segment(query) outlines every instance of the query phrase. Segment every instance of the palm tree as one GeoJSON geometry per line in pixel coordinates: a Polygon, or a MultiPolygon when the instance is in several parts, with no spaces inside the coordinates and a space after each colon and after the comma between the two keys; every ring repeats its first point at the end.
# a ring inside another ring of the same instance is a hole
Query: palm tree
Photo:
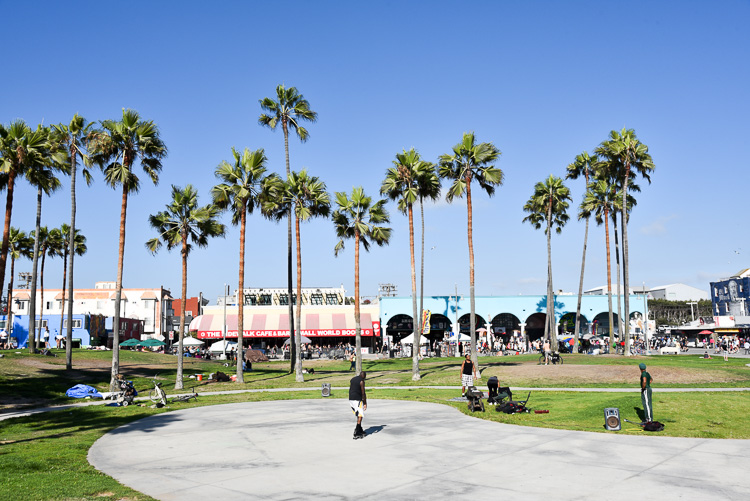
{"type": "MultiPolygon", "coordinates": [[[[588,191],[590,179],[601,166],[599,160],[595,155],[591,156],[588,152],[584,152],[576,156],[574,162],[568,165],[566,179],[576,179],[582,175],[585,180],[585,185],[588,191]]],[[[585,228],[582,259],[575,323],[574,334],[574,346],[577,347],[579,342],[581,310],[585,264],[587,247],[587,242],[589,227],[589,216],[585,216],[585,228]]]]}
{"type": "MultiPolygon", "coordinates": [[[[283,84],[276,86],[277,101],[267,97],[260,100],[261,109],[269,113],[262,113],[258,120],[259,124],[275,130],[279,123],[284,134],[286,169],[287,179],[290,175],[289,146],[289,129],[293,130],[302,142],[306,142],[309,136],[308,131],[300,125],[301,121],[315,122],[318,114],[310,109],[309,103],[295,87],[286,88],[283,84]]],[[[289,312],[290,340],[293,336],[294,322],[294,314],[292,300],[292,217],[290,206],[288,216],[288,253],[287,257],[289,312]]],[[[292,344],[291,362],[293,371],[297,358],[294,351],[296,347],[292,344]]]]}
{"type": "Polygon", "coordinates": [[[547,315],[545,329],[545,339],[549,339],[553,350],[557,351],[558,346],[555,317],[551,252],[551,233],[553,229],[559,234],[569,218],[567,211],[571,199],[569,190],[563,183],[563,179],[550,175],[546,180],[535,185],[534,192],[523,208],[524,212],[530,213],[522,221],[532,223],[535,229],[540,229],[545,222],[545,233],[547,237],[548,272],[547,289],[547,315]]]}
{"type": "Polygon", "coordinates": [[[9,234],[9,253],[11,260],[9,289],[8,296],[7,322],[9,335],[12,335],[13,328],[12,309],[13,300],[12,296],[13,288],[15,261],[21,257],[33,260],[33,240],[28,237],[26,233],[11,226],[9,234]]]}
{"type": "Polygon", "coordinates": [[[610,245],[609,228],[608,224],[610,215],[616,211],[617,203],[616,192],[610,184],[603,179],[599,178],[589,184],[588,189],[585,194],[584,199],[580,207],[579,218],[594,216],[598,226],[604,223],[605,229],[606,257],[607,265],[607,286],[609,317],[608,316],[609,342],[610,350],[614,343],[612,296],[611,285],[611,268],[610,245]]]}
{"type": "Polygon", "coordinates": [[[501,152],[491,143],[476,143],[474,132],[463,134],[462,141],[453,147],[452,153],[442,155],[439,160],[439,174],[441,178],[449,179],[453,182],[446,195],[446,199],[450,204],[456,197],[461,198],[465,192],[467,201],[467,217],[469,260],[470,302],[470,322],[471,354],[473,363],[477,366],[475,304],[475,285],[473,235],[472,201],[471,184],[475,179],[479,185],[490,197],[494,195],[495,187],[501,185],[503,181],[503,171],[491,165],[499,158],[501,152]]]}
{"type": "Polygon", "coordinates": [[[622,227],[623,259],[623,274],[624,288],[626,292],[624,297],[625,337],[626,344],[625,353],[629,355],[630,340],[629,331],[629,256],[626,209],[631,171],[639,174],[650,183],[650,174],[655,168],[652,158],[648,151],[648,147],[639,141],[634,130],[624,128],[619,132],[612,130],[608,140],[604,141],[596,150],[597,155],[606,160],[608,170],[618,173],[617,178],[622,180],[620,184],[622,200],[620,212],[622,227]]]}
{"type": "Polygon", "coordinates": [[[247,214],[252,214],[254,209],[261,206],[264,201],[276,195],[274,188],[280,181],[276,174],[265,175],[267,159],[263,149],[252,151],[246,148],[242,154],[232,147],[233,163],[222,161],[216,169],[215,174],[222,182],[212,188],[211,192],[214,203],[221,209],[229,209],[232,214],[232,225],[240,224],[240,243],[238,297],[238,335],[237,352],[238,356],[237,371],[237,383],[244,383],[242,364],[239,359],[242,355],[244,328],[244,276],[246,220],[247,214]]]}
{"type": "MultiPolygon", "coordinates": [[[[188,184],[184,189],[172,185],[172,199],[164,211],[149,216],[149,224],[158,232],[158,236],[149,240],[145,245],[154,255],[165,242],[168,250],[180,246],[182,262],[182,285],[181,296],[184,302],[187,295],[187,259],[194,243],[199,247],[207,247],[209,237],[225,236],[225,226],[216,220],[220,209],[211,203],[202,207],[198,205],[198,194],[192,185],[188,184]]],[[[175,389],[183,389],[183,340],[185,328],[185,315],[183,310],[180,320],[178,350],[178,362],[175,389]]]]}
{"type": "Polygon", "coordinates": [[[118,257],[113,326],[113,353],[111,373],[110,390],[114,392],[117,388],[116,376],[119,372],[119,338],[126,221],[128,198],[131,193],[137,193],[140,187],[140,181],[133,168],[138,162],[154,185],[158,185],[158,175],[162,168],[161,160],[167,156],[167,149],[160,137],[158,128],[153,121],[143,120],[136,111],[123,109],[121,121],[107,120],[101,122],[101,131],[93,135],[89,145],[90,160],[103,170],[106,183],[114,189],[121,188],[121,214],[120,219],[118,257]]]}
{"type": "Polygon", "coordinates": [[[40,279],[40,287],[41,291],[39,313],[40,322],[37,328],[38,332],[37,340],[41,340],[42,336],[42,324],[44,304],[44,274],[46,257],[48,256],[52,258],[57,257],[62,255],[63,241],[62,236],[59,229],[55,228],[49,230],[45,227],[41,227],[40,236],[44,235],[40,247],[41,260],[40,279]]]}
{"type": "Polygon", "coordinates": [[[48,150],[47,131],[43,128],[32,129],[22,120],[17,120],[6,126],[0,125],[0,173],[7,177],[4,183],[7,191],[2,243],[0,247],[0,297],[5,283],[5,272],[7,261],[15,183],[17,177],[24,174],[25,169],[45,164],[48,160],[48,150]]]}
{"type": "Polygon", "coordinates": [[[381,225],[389,223],[389,216],[385,206],[386,201],[382,199],[373,203],[372,198],[366,195],[362,187],[353,188],[350,198],[345,192],[335,192],[336,202],[338,207],[332,216],[337,236],[339,240],[334,249],[336,257],[344,248],[345,239],[354,239],[355,290],[354,305],[356,344],[356,371],[358,375],[362,370],[361,343],[360,305],[359,284],[359,249],[361,244],[365,251],[369,251],[372,242],[379,246],[388,245],[392,229],[381,225]]]}
{"type": "Polygon", "coordinates": [[[422,316],[417,307],[416,269],[415,264],[413,212],[413,204],[420,199],[420,179],[434,175],[434,164],[421,160],[419,153],[412,149],[398,154],[393,162],[394,166],[388,169],[379,193],[386,196],[392,200],[397,201],[399,211],[408,216],[412,296],[413,318],[413,351],[412,380],[421,380],[419,369],[419,349],[421,341],[420,336],[422,331],[421,320],[422,316]]]}
{"type": "Polygon", "coordinates": [[[423,299],[424,293],[424,254],[425,240],[424,236],[425,232],[424,203],[425,199],[436,201],[440,197],[441,183],[436,171],[436,164],[431,164],[430,170],[423,173],[425,175],[418,177],[418,190],[420,211],[421,233],[421,252],[420,275],[420,302],[418,310],[420,313],[419,317],[420,323],[420,332],[423,331],[422,319],[423,317],[421,313],[424,311],[423,299]]]}
{"type": "MultiPolygon", "coordinates": [[[[65,313],[65,309],[66,291],[65,287],[68,269],[68,258],[71,249],[74,250],[69,259],[73,260],[73,253],[81,257],[87,252],[86,237],[80,234],[79,230],[75,230],[74,234],[73,245],[70,245],[71,226],[63,223],[60,229],[62,241],[63,270],[62,291],[62,298],[61,303],[62,307],[59,334],[63,333],[65,313]]],[[[66,338],[66,357],[71,353],[71,358],[66,360],[66,364],[70,362],[72,368],[72,311],[69,307],[68,312],[68,327],[70,330],[70,338],[66,338]]],[[[71,291],[69,301],[72,306],[73,301],[73,296],[71,291]]]]}
{"type": "MultiPolygon", "coordinates": [[[[53,132],[54,140],[67,148],[69,155],[71,182],[71,213],[69,229],[69,234],[66,238],[68,248],[64,256],[70,256],[67,270],[64,270],[63,287],[63,309],[65,305],[65,273],[69,276],[68,291],[69,303],[67,307],[67,316],[69,320],[66,332],[66,369],[72,369],[72,327],[73,304],[74,274],[74,255],[79,254],[77,239],[80,239],[76,225],[76,191],[77,169],[78,160],[82,159],[83,175],[87,185],[91,186],[92,178],[89,168],[90,164],[86,149],[87,143],[97,132],[93,123],[88,122],[76,113],[68,125],[63,124],[53,125],[53,132]]],[[[61,313],[61,327],[60,334],[62,334],[62,315],[61,313]]]]}
{"type": "Polygon", "coordinates": [[[299,173],[293,172],[278,190],[279,195],[273,200],[268,200],[264,205],[264,210],[277,219],[285,217],[289,212],[289,206],[291,206],[295,221],[295,232],[297,253],[296,266],[297,283],[296,288],[296,320],[294,344],[295,348],[295,375],[297,382],[304,382],[304,377],[302,372],[301,349],[302,260],[301,253],[301,238],[300,223],[315,217],[328,217],[330,210],[330,200],[325,183],[303,170],[299,173]]]}

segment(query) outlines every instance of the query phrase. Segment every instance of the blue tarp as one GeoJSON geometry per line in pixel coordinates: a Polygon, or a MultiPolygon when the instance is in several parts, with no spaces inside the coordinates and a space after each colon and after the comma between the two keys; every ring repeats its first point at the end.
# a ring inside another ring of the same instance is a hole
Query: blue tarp
{"type": "Polygon", "coordinates": [[[82,384],[78,384],[66,391],[66,396],[73,398],[84,398],[88,397],[97,398],[102,398],[102,395],[93,387],[86,385],[82,384]]]}

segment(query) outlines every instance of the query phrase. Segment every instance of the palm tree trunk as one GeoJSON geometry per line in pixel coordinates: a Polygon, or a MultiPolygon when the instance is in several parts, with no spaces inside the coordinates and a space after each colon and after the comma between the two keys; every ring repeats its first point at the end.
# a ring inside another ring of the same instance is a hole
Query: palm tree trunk
{"type": "Polygon", "coordinates": [[[630,163],[626,161],[626,166],[625,177],[623,185],[623,204],[621,210],[622,233],[623,247],[623,274],[625,294],[624,297],[624,312],[625,320],[624,324],[626,344],[625,354],[629,356],[630,350],[629,319],[629,272],[628,249],[627,222],[627,194],[630,169],[630,163]]]}
{"type": "Polygon", "coordinates": [[[44,271],[46,256],[47,249],[43,248],[41,255],[41,264],[39,277],[40,285],[40,294],[39,317],[39,323],[37,329],[38,333],[37,340],[41,348],[42,332],[43,315],[44,301],[44,284],[43,280],[44,276],[44,271]]]}
{"type": "Polygon", "coordinates": [[[2,242],[0,245],[0,296],[2,295],[2,291],[4,286],[5,274],[9,245],[9,241],[13,201],[14,189],[14,183],[16,176],[16,170],[15,166],[12,166],[8,174],[8,178],[6,186],[7,191],[6,198],[6,204],[2,242]]]}
{"type": "MultiPolygon", "coordinates": [[[[76,227],[75,223],[76,219],[76,179],[77,153],[75,149],[71,146],[71,209],[69,245],[68,253],[70,257],[68,264],[68,294],[69,302],[67,308],[68,325],[66,329],[66,370],[72,370],[72,335],[73,295],[74,282],[73,273],[74,267],[75,241],[76,227]]],[[[63,308],[65,304],[63,299],[63,308]]],[[[60,334],[63,334],[61,329],[60,334]]]]}
{"type": "Polygon", "coordinates": [[[550,342],[553,352],[557,352],[559,348],[557,339],[556,322],[554,307],[555,298],[554,294],[552,268],[551,253],[551,233],[552,211],[552,202],[551,197],[548,206],[547,223],[547,242],[548,264],[547,306],[547,319],[549,324],[550,342]]]}
{"type": "Polygon", "coordinates": [[[63,260],[64,258],[63,267],[63,278],[61,292],[62,296],[61,309],[60,330],[57,333],[62,334],[64,326],[65,300],[66,296],[66,292],[65,287],[67,275],[67,256],[68,249],[66,248],[63,252],[63,260]]]}
{"type": "Polygon", "coordinates": [[[118,262],[116,285],[113,326],[112,364],[111,371],[110,391],[114,392],[119,389],[116,377],[119,372],[119,338],[121,311],[122,285],[124,258],[126,220],[128,197],[128,188],[124,184],[122,190],[121,215],[119,233],[118,262]]]}
{"type": "Polygon", "coordinates": [[[623,337],[623,323],[621,307],[621,290],[622,292],[620,277],[620,254],[618,238],[618,233],[616,213],[614,218],[613,216],[613,229],[615,244],[617,283],[618,288],[616,293],[617,309],[617,313],[618,319],[617,323],[619,336],[623,337]]]}
{"type": "Polygon", "coordinates": [[[356,350],[356,374],[360,374],[362,370],[361,343],[360,305],[359,293],[360,293],[359,268],[359,254],[360,236],[359,231],[355,231],[355,289],[354,306],[355,328],[356,340],[355,344],[356,350]]]}
{"type": "Polygon", "coordinates": [[[609,331],[609,347],[612,349],[614,341],[613,322],[614,324],[612,303],[611,280],[611,267],[610,246],[610,242],[608,224],[608,217],[609,211],[605,209],[605,215],[604,219],[606,239],[607,276],[607,286],[609,314],[608,319],[609,323],[608,327],[609,331]]]}
{"type": "Polygon", "coordinates": [[[236,382],[240,383],[244,383],[244,374],[241,360],[243,343],[244,329],[244,276],[245,254],[245,243],[246,215],[247,209],[245,200],[242,205],[241,209],[240,224],[240,254],[239,263],[238,308],[237,342],[236,349],[237,362],[236,373],[237,375],[236,382]]]}
{"type": "MultiPolygon", "coordinates": [[[[470,273],[470,344],[471,358],[478,373],[478,359],[476,347],[476,331],[475,308],[475,281],[474,262],[473,239],[473,225],[472,212],[471,189],[471,176],[467,174],[466,179],[467,209],[467,226],[469,253],[470,273]]],[[[460,327],[459,329],[459,339],[460,337],[460,327]]]]}
{"type": "Polygon", "coordinates": [[[301,283],[301,243],[300,222],[298,217],[295,217],[295,227],[297,251],[297,280],[296,323],[295,334],[296,356],[296,382],[304,382],[304,376],[302,371],[301,348],[301,306],[302,302],[301,283]]]}
{"type": "MultiPolygon", "coordinates": [[[[38,348],[35,338],[36,300],[37,271],[40,247],[40,235],[41,219],[42,197],[42,189],[39,185],[37,196],[37,209],[35,225],[34,252],[32,266],[32,278],[29,308],[29,327],[28,332],[30,339],[26,342],[31,354],[38,348]]],[[[6,221],[10,220],[6,209],[6,221]]],[[[8,196],[10,197],[10,182],[8,196]]]]}
{"type": "MultiPolygon", "coordinates": [[[[294,372],[297,359],[297,347],[295,342],[294,323],[293,286],[293,273],[292,269],[293,263],[293,248],[292,225],[292,208],[290,204],[287,216],[288,228],[288,254],[287,258],[288,288],[289,335],[290,341],[290,372],[294,372]]],[[[282,118],[282,128],[284,135],[286,175],[288,180],[290,174],[289,146],[288,135],[288,126],[286,118],[282,118]]]]}
{"type": "Polygon", "coordinates": [[[420,204],[421,226],[421,258],[420,281],[420,292],[419,299],[420,299],[418,311],[420,314],[420,333],[423,327],[421,324],[421,315],[424,310],[423,305],[424,281],[424,217],[423,200],[420,196],[420,204]]]}
{"type": "Polygon", "coordinates": [[[187,234],[183,230],[182,239],[182,248],[181,252],[182,262],[182,286],[181,291],[182,303],[178,342],[178,352],[177,371],[175,385],[175,390],[183,389],[183,365],[184,361],[183,344],[185,325],[185,315],[187,292],[187,258],[188,254],[187,245],[187,234]]]}
{"type": "Polygon", "coordinates": [[[421,347],[422,317],[422,312],[417,310],[415,253],[414,248],[413,206],[409,203],[407,209],[409,228],[410,259],[411,271],[412,302],[413,310],[413,326],[412,365],[412,380],[416,381],[421,379],[419,368],[419,358],[421,347]]]}
{"type": "Polygon", "coordinates": [[[584,240],[581,271],[579,286],[576,314],[574,336],[574,351],[577,349],[579,341],[581,312],[583,288],[585,264],[587,245],[587,241],[590,218],[586,217],[584,240]]]}
{"type": "Polygon", "coordinates": [[[15,260],[11,254],[10,279],[9,284],[8,299],[7,320],[8,318],[7,326],[8,336],[9,334],[8,342],[10,342],[10,337],[12,336],[14,328],[13,313],[12,309],[13,301],[13,296],[14,272],[15,260]]]}

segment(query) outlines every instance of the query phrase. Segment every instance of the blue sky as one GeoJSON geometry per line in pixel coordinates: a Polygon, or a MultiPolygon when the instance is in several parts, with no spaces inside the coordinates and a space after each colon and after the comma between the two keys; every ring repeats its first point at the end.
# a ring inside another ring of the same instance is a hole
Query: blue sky
{"type": "MultiPolygon", "coordinates": [[[[612,129],[633,128],[649,148],[656,166],[651,185],[644,183],[629,225],[631,282],[653,286],[681,282],[707,290],[709,282],[750,266],[744,190],[750,165],[744,151],[749,133],[750,2],[729,0],[720,2],[202,2],[1,2],[7,48],[0,90],[0,123],[22,118],[31,125],[67,122],[76,112],[93,121],[118,117],[125,106],[156,122],[170,151],[157,188],[144,181],[129,204],[124,287],[166,287],[179,294],[181,267],[177,251],[150,255],[143,244],[154,235],[146,220],[169,201],[170,185],[194,184],[207,203],[216,165],[230,157],[230,148],[265,148],[272,172],[284,171],[283,134],[258,126],[259,99],[273,95],[277,83],[298,87],[319,115],[306,144],[290,139],[292,170],[306,169],[326,182],[330,193],[361,185],[375,197],[396,152],[413,147],[431,162],[450,150],[466,131],[475,131],[478,140],[492,142],[503,152],[497,164],[506,177],[493,199],[474,191],[474,225],[477,295],[544,294],[546,282],[545,234],[522,222],[522,207],[536,183],[551,174],[561,176],[576,154],[595,148],[612,129]]],[[[426,294],[469,293],[465,199],[426,206],[426,294]]],[[[78,182],[78,226],[88,238],[89,253],[76,260],[76,287],[92,287],[97,280],[115,280],[120,198],[97,174],[91,189],[78,182]]],[[[331,221],[321,219],[302,226],[303,287],[343,286],[353,294],[353,250],[351,242],[339,257],[332,255],[336,239],[331,221]]],[[[255,216],[249,220],[245,284],[262,288],[286,285],[286,227],[255,216]]],[[[393,282],[402,296],[410,293],[407,221],[390,203],[393,233],[390,245],[361,255],[362,296],[376,295],[378,283],[393,282]]],[[[239,231],[231,226],[226,237],[194,251],[189,262],[188,295],[217,296],[225,283],[237,284],[239,231]]],[[[553,237],[554,288],[577,292],[584,227],[574,216],[561,234],[553,237]]],[[[591,226],[585,288],[607,283],[603,227],[591,226]]],[[[35,192],[23,181],[16,191],[12,225],[30,231],[34,225],[35,192]]],[[[43,224],[56,227],[69,219],[69,180],[61,191],[44,201],[43,224]]],[[[44,285],[60,287],[62,262],[48,259],[44,285]]],[[[583,181],[567,181],[574,199],[573,214],[583,195],[583,181]]],[[[30,271],[30,261],[20,261],[15,270],[30,271]]]]}

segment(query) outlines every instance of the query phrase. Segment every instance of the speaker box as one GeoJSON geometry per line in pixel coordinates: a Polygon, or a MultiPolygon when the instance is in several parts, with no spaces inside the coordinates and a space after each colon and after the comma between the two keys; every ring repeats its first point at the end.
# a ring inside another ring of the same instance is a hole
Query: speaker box
{"type": "Polygon", "coordinates": [[[322,386],[322,397],[329,397],[331,394],[331,384],[329,383],[323,383],[322,386]]]}
{"type": "Polygon", "coordinates": [[[619,408],[604,408],[605,428],[610,431],[616,431],[621,430],[621,421],[619,413],[619,408]]]}

